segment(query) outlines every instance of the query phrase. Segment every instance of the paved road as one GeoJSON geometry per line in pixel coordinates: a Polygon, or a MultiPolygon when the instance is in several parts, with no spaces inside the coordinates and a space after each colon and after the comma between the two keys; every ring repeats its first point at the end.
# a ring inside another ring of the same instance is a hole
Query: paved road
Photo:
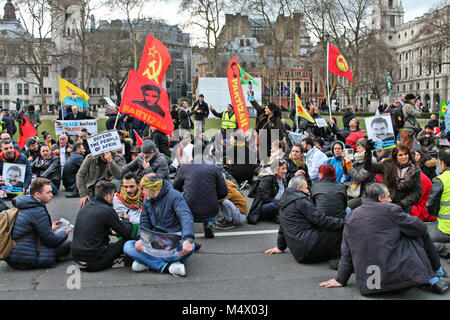
{"type": "MultiPolygon", "coordinates": [[[[56,268],[28,271],[17,271],[0,261],[0,300],[15,299],[49,299],[53,300],[70,299],[151,299],[176,300],[180,299],[209,300],[266,300],[329,299],[333,300],[354,299],[412,299],[429,300],[450,299],[450,293],[443,295],[437,295],[425,289],[414,288],[397,295],[388,294],[367,298],[360,295],[353,275],[345,288],[326,289],[319,287],[319,283],[334,277],[336,272],[328,268],[327,263],[308,265],[298,264],[288,251],[279,255],[265,255],[264,250],[276,246],[276,234],[278,225],[271,222],[261,222],[255,226],[247,225],[228,231],[216,231],[215,239],[204,239],[202,225],[196,223],[195,230],[203,247],[186,262],[187,278],[177,278],[167,274],[162,275],[155,272],[133,273],[130,268],[115,268],[97,273],[81,273],[80,289],[67,289],[67,282],[73,274],[69,272],[72,262],[68,261],[58,264],[56,268]]],[[[78,199],[66,199],[61,191],[48,207],[53,219],[64,217],[74,223],[78,208],[78,199]]],[[[450,273],[450,266],[442,259],[445,270],[450,273]]]]}

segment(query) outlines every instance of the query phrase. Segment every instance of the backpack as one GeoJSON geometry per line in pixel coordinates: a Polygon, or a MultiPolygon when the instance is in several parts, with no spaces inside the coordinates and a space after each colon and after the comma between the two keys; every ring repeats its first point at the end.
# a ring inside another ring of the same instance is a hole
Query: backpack
{"type": "Polygon", "coordinates": [[[400,129],[404,126],[406,119],[403,113],[403,109],[402,111],[403,106],[400,106],[395,108],[390,112],[394,129],[400,129]]]}
{"type": "Polygon", "coordinates": [[[18,212],[18,208],[13,208],[5,210],[0,212],[0,260],[4,260],[8,258],[11,251],[13,249],[17,242],[12,240],[11,234],[16,217],[18,212]]]}

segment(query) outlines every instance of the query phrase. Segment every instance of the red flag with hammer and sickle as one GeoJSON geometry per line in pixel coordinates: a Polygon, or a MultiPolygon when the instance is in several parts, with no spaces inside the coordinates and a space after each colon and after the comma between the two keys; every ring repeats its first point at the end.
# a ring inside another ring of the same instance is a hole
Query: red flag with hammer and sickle
{"type": "Polygon", "coordinates": [[[138,72],[150,80],[154,80],[157,84],[161,85],[163,81],[166,71],[171,62],[171,58],[167,48],[162,42],[148,34],[142,57],[140,63],[139,67],[138,72]]]}
{"type": "Polygon", "coordinates": [[[154,80],[150,80],[134,70],[130,70],[127,82],[125,88],[119,111],[121,113],[127,114],[154,127],[167,134],[172,135],[174,130],[174,125],[170,111],[170,107],[168,95],[164,88],[154,80]]]}

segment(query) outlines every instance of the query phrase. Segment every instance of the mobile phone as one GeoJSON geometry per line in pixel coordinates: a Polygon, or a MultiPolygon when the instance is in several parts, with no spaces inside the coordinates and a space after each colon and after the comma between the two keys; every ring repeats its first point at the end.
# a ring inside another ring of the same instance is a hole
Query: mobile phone
{"type": "Polygon", "coordinates": [[[351,148],[347,149],[345,149],[346,155],[352,160],[354,160],[354,150],[351,148]]]}

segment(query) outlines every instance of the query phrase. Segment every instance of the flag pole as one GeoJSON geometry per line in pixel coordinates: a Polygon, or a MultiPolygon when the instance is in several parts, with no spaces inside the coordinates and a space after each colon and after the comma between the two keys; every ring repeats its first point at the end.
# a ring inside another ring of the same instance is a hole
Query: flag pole
{"type": "Polygon", "coordinates": [[[122,113],[118,112],[116,118],[115,123],[113,129],[113,130],[116,129],[116,126],[119,118],[121,114],[122,113]]]}
{"type": "Polygon", "coordinates": [[[327,71],[326,69],[327,75],[327,101],[329,108],[330,122],[332,119],[331,107],[330,98],[329,79],[329,44],[327,41],[327,71]]]}

